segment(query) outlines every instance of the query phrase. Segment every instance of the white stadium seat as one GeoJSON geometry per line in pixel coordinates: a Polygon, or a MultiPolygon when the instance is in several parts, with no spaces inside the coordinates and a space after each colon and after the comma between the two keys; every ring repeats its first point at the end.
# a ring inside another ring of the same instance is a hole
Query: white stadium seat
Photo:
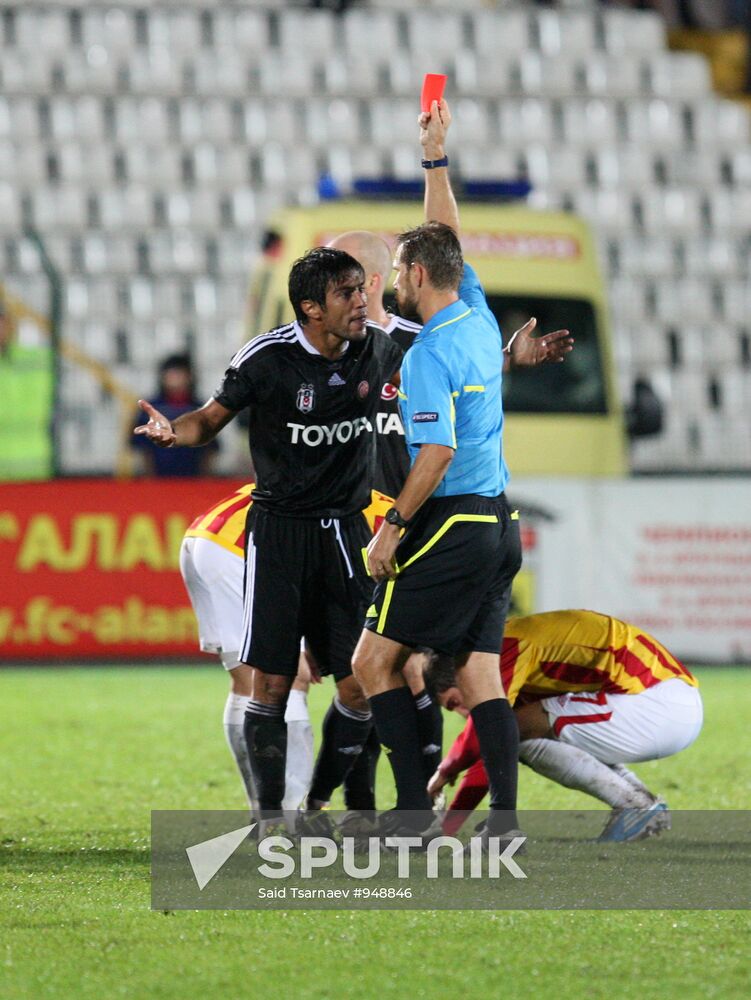
{"type": "Polygon", "coordinates": [[[133,94],[179,96],[183,88],[183,69],[182,64],[165,45],[153,45],[146,49],[137,49],[131,54],[127,64],[128,70],[129,89],[133,94]]]}
{"type": "Polygon", "coordinates": [[[590,146],[595,138],[598,144],[606,145],[615,143],[618,138],[618,121],[614,102],[597,99],[573,99],[564,102],[562,106],[562,118],[565,141],[574,145],[590,146]]]}
{"type": "Polygon", "coordinates": [[[335,20],[333,14],[327,10],[307,11],[290,9],[286,11],[284,17],[279,19],[280,47],[286,59],[296,58],[298,54],[313,51],[325,53],[335,48],[335,20]]]}
{"type": "Polygon", "coordinates": [[[646,61],[646,72],[651,93],[655,96],[671,99],[683,100],[703,97],[711,93],[711,79],[708,61],[701,54],[688,52],[662,52],[650,56],[646,61]]]}
{"type": "Polygon", "coordinates": [[[500,60],[516,57],[522,52],[532,48],[529,11],[523,7],[513,7],[506,10],[479,10],[474,14],[473,21],[474,46],[484,61],[496,59],[500,60]]]}
{"type": "Polygon", "coordinates": [[[748,145],[751,137],[749,111],[741,105],[727,100],[708,98],[696,104],[693,114],[693,124],[694,138],[697,146],[709,146],[732,149],[736,148],[740,145],[748,145]]]}
{"type": "Polygon", "coordinates": [[[588,10],[576,11],[560,11],[553,9],[543,9],[536,12],[536,18],[540,50],[547,57],[557,58],[578,55],[588,56],[597,46],[597,38],[596,19],[593,11],[588,10]]]}
{"type": "Polygon", "coordinates": [[[563,98],[577,94],[581,89],[581,68],[578,60],[567,54],[561,54],[554,59],[540,52],[529,51],[520,55],[518,67],[520,88],[523,93],[533,95],[544,95],[563,98]]]}
{"type": "Polygon", "coordinates": [[[461,45],[464,39],[462,16],[449,8],[427,10],[414,7],[406,6],[404,11],[407,27],[407,46],[411,55],[418,61],[426,55],[431,61],[452,55],[457,45],[461,45]]]}
{"type": "Polygon", "coordinates": [[[67,16],[64,11],[27,9],[22,5],[18,11],[15,29],[17,47],[28,55],[33,54],[35,59],[41,59],[47,54],[60,54],[66,51],[70,44],[67,16]]]}
{"type": "Polygon", "coordinates": [[[621,274],[657,279],[674,277],[676,273],[677,261],[674,245],[670,240],[653,236],[649,238],[634,236],[628,236],[618,241],[618,250],[621,274]]]}
{"type": "Polygon", "coordinates": [[[631,143],[644,145],[653,144],[662,152],[668,149],[683,149],[687,141],[683,110],[680,104],[659,99],[629,102],[624,105],[625,123],[625,139],[631,143]]]}
{"type": "Polygon", "coordinates": [[[213,23],[214,43],[217,49],[233,49],[245,59],[266,51],[270,44],[268,15],[266,10],[242,8],[232,9],[231,5],[216,5],[213,15],[213,23]]]}
{"type": "Polygon", "coordinates": [[[125,229],[148,229],[154,225],[154,198],[152,192],[146,186],[133,185],[125,187],[113,188],[101,191],[98,196],[99,214],[104,229],[114,231],[125,229]]]}
{"type": "Polygon", "coordinates": [[[710,274],[724,281],[737,275],[739,256],[738,248],[733,241],[723,236],[714,235],[710,237],[692,238],[684,241],[684,257],[686,273],[693,276],[699,277],[710,274]]]}
{"type": "Polygon", "coordinates": [[[629,145],[596,150],[593,155],[598,184],[603,188],[617,188],[640,191],[653,186],[655,182],[655,173],[653,157],[650,149],[636,145],[629,145]]]}
{"type": "Polygon", "coordinates": [[[495,179],[508,180],[515,179],[521,176],[522,172],[520,168],[519,158],[515,150],[494,144],[489,149],[486,145],[478,146],[467,144],[462,146],[458,156],[459,168],[462,176],[468,180],[480,180],[495,179]]]}
{"type": "Polygon", "coordinates": [[[512,100],[501,102],[498,119],[501,141],[513,147],[519,148],[531,143],[551,144],[553,140],[553,122],[551,108],[549,102],[534,98],[528,98],[521,100],[512,100]]]}
{"type": "Polygon", "coordinates": [[[701,196],[694,188],[654,188],[644,192],[640,197],[642,222],[646,232],[657,235],[668,232],[681,233],[694,233],[701,228],[701,196]]]}
{"type": "Polygon", "coordinates": [[[371,137],[375,144],[385,148],[395,141],[411,142],[415,143],[418,133],[417,119],[419,112],[419,107],[414,100],[404,99],[377,99],[369,103],[369,110],[371,126],[371,137]]]}
{"type": "Polygon", "coordinates": [[[21,226],[21,212],[20,201],[13,186],[5,182],[0,181],[0,231],[10,234],[17,234],[21,226]]]}
{"type": "Polygon", "coordinates": [[[299,140],[300,126],[296,109],[290,102],[281,100],[262,102],[255,100],[246,100],[243,109],[243,120],[244,138],[251,147],[261,147],[266,142],[271,140],[292,145],[299,140]]]}
{"type": "Polygon", "coordinates": [[[305,51],[298,52],[292,60],[282,52],[270,50],[258,57],[260,92],[270,97],[288,96],[293,97],[306,97],[314,93],[314,84],[313,61],[305,51]]]}
{"type": "Polygon", "coordinates": [[[362,9],[354,7],[345,12],[342,19],[344,47],[347,53],[363,63],[369,61],[364,58],[366,52],[369,58],[373,55],[373,40],[377,38],[379,53],[387,54],[402,46],[396,17],[393,12],[384,10],[362,9]]]}
{"type": "Polygon", "coordinates": [[[582,58],[582,76],[584,87],[591,96],[615,98],[633,98],[643,93],[643,74],[641,61],[626,55],[610,54],[591,52],[582,58]]]}
{"type": "Polygon", "coordinates": [[[458,92],[464,95],[484,96],[503,99],[517,90],[518,67],[512,59],[484,60],[474,50],[467,48],[458,48],[454,53],[450,69],[458,92]]]}
{"type": "Polygon", "coordinates": [[[680,325],[687,316],[693,323],[711,322],[716,316],[716,308],[714,303],[711,283],[691,278],[672,281],[663,279],[656,284],[656,315],[660,322],[667,325],[680,325]]]}
{"type": "Polygon", "coordinates": [[[579,150],[565,147],[557,150],[541,145],[528,147],[525,153],[526,174],[531,182],[538,187],[551,187],[563,191],[577,190],[588,185],[588,153],[579,150]]]}
{"type": "MultiPolygon", "coordinates": [[[[325,147],[332,143],[345,143],[356,144],[361,140],[359,110],[356,102],[339,98],[331,100],[312,99],[306,102],[303,114],[306,141],[316,148],[325,147]]],[[[413,115],[413,132],[417,132],[416,117],[413,115]]]]}
{"type": "Polygon", "coordinates": [[[751,188],[742,188],[737,190],[729,189],[710,190],[706,192],[705,197],[709,219],[713,230],[716,234],[724,231],[749,234],[749,219],[751,219],[751,188]]]}
{"type": "Polygon", "coordinates": [[[629,11],[616,8],[606,8],[603,12],[603,23],[605,47],[609,53],[634,55],[654,53],[666,49],[666,29],[663,21],[657,13],[629,11]]]}
{"type": "Polygon", "coordinates": [[[112,8],[105,10],[95,8],[82,11],[82,36],[84,46],[102,46],[110,52],[126,53],[132,51],[136,43],[135,21],[133,13],[122,9],[112,8]]]}

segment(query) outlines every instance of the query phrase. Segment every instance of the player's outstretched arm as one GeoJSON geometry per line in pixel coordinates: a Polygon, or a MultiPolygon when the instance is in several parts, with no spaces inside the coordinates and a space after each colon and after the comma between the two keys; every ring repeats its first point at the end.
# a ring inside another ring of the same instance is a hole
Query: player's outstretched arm
{"type": "MultiPolygon", "coordinates": [[[[424,170],[425,180],[425,195],[424,204],[426,221],[436,221],[447,224],[459,235],[459,212],[450,182],[448,167],[436,167],[424,170]]],[[[422,113],[419,118],[420,130],[420,140],[423,160],[432,162],[443,159],[446,155],[445,143],[446,135],[452,119],[448,103],[442,99],[440,103],[433,101],[430,114],[422,113]]]]}
{"type": "Polygon", "coordinates": [[[510,366],[515,368],[532,367],[549,362],[563,362],[568,353],[573,349],[574,341],[568,330],[561,330],[535,337],[533,335],[537,322],[536,318],[531,318],[524,326],[515,332],[504,349],[506,356],[510,358],[510,366]]]}
{"type": "Polygon", "coordinates": [[[145,436],[157,446],[165,448],[177,446],[199,447],[208,444],[231,419],[236,415],[235,411],[229,410],[212,398],[202,408],[182,415],[172,422],[145,400],[139,400],[139,405],[149,418],[148,422],[135,428],[133,434],[145,436]]]}

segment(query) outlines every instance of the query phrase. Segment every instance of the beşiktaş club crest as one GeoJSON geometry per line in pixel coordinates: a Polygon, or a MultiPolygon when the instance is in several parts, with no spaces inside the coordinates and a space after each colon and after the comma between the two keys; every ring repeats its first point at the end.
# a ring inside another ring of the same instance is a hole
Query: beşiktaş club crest
{"type": "Polygon", "coordinates": [[[296,403],[297,409],[304,413],[310,413],[313,409],[315,405],[315,394],[313,385],[309,384],[302,384],[297,392],[296,403]]]}

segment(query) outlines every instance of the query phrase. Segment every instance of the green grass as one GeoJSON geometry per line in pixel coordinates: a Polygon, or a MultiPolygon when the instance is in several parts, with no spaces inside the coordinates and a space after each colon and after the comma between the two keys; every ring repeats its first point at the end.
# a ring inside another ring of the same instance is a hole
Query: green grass
{"type": "MultiPolygon", "coordinates": [[[[744,997],[748,995],[748,914],[736,912],[295,912],[151,912],[149,908],[149,824],[151,808],[243,808],[243,796],[220,729],[226,682],[220,669],[205,668],[0,671],[0,698],[4,719],[0,732],[0,997],[145,998],[252,996],[335,997],[581,997],[744,997]]],[[[635,768],[676,809],[751,808],[750,674],[739,669],[700,671],[706,716],[705,729],[696,744],[681,755],[635,768]]],[[[551,784],[522,769],[520,793],[521,808],[592,807],[590,799],[551,784]]],[[[318,721],[331,694],[328,684],[311,692],[312,715],[318,721]]],[[[392,794],[388,772],[381,772],[383,805],[392,794]]],[[[447,740],[457,731],[460,719],[450,719],[447,740]]]]}

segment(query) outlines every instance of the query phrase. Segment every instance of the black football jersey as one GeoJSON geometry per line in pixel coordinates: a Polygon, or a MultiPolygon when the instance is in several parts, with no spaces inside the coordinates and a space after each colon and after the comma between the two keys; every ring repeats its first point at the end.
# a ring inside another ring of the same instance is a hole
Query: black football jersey
{"type": "MultiPolygon", "coordinates": [[[[376,417],[377,445],[376,471],[373,487],[388,496],[394,498],[399,494],[409,471],[410,463],[398,404],[397,389],[386,381],[382,387],[379,408],[376,417]]],[[[421,329],[420,325],[394,315],[387,326],[382,329],[405,353],[410,347],[421,329]]]]}
{"type": "Polygon", "coordinates": [[[279,514],[302,517],[345,517],[367,507],[375,474],[375,425],[383,384],[399,369],[403,350],[379,327],[369,326],[364,340],[350,341],[344,353],[333,362],[320,354],[307,341],[297,321],[252,339],[234,356],[214,397],[224,407],[238,411],[248,406],[250,447],[257,478],[253,501],[279,514]]]}

